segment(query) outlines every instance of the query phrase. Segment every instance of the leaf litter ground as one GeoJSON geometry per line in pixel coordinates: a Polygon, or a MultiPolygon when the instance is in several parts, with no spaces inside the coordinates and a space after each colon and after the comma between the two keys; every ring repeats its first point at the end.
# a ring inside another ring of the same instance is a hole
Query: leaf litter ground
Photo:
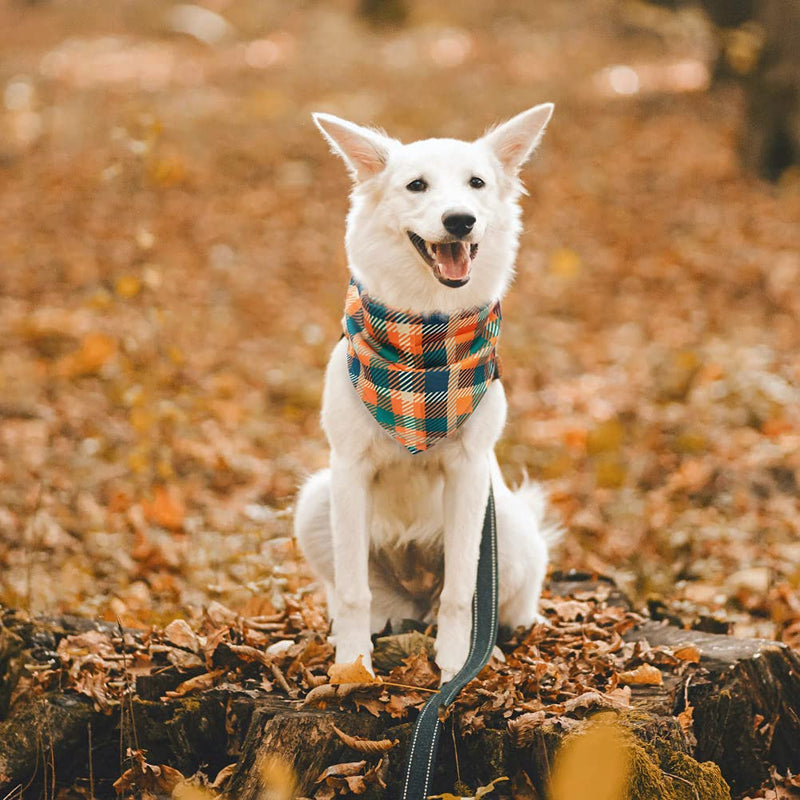
{"type": "MultiPolygon", "coordinates": [[[[644,28],[613,0],[537,4],[423,4],[402,29],[369,30],[343,6],[295,7],[242,0],[218,5],[230,28],[212,45],[177,34],[160,3],[6,6],[0,9],[2,107],[0,149],[0,267],[0,603],[34,613],[80,612],[141,630],[141,670],[162,661],[212,683],[232,669],[270,690],[304,694],[327,684],[324,609],[290,538],[291,502],[300,479],[327,461],[317,416],[326,355],[338,335],[346,276],[342,239],[348,181],[308,121],[312,109],[381,124],[405,140],[427,135],[477,136],[488,123],[547,99],[558,107],[544,145],[524,176],[528,187],[517,281],[504,307],[503,356],[510,417],[498,455],[511,481],[526,472],[546,482],[568,532],[555,566],[610,574],[642,607],[680,622],[800,643],[800,359],[800,190],[795,175],[772,187],[742,174],[735,147],[743,100],[735,85],[706,90],[712,46],[707,30],[690,14],[644,28]],[[293,645],[265,660],[250,656],[274,642],[277,631],[293,645]],[[243,627],[232,618],[278,628],[243,627]]],[[[620,675],[649,664],[616,647],[614,627],[602,614],[563,625],[600,626],[574,655],[568,631],[535,630],[512,646],[487,675],[493,698],[466,692],[458,714],[467,729],[495,716],[559,712],[590,692],[620,700],[620,675]],[[534,687],[546,701],[541,708],[521,706],[534,687]]],[[[57,662],[78,690],[113,704],[119,673],[90,663],[112,656],[107,642],[64,643],[57,662]]],[[[402,716],[426,694],[375,687],[347,698],[402,716]]],[[[397,669],[427,674],[431,663],[419,659],[397,669]]]]}

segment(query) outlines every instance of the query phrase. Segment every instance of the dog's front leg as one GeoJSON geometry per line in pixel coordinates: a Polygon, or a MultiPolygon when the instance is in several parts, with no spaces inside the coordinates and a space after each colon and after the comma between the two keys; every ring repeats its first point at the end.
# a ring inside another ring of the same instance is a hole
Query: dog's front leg
{"type": "Polygon", "coordinates": [[[369,511],[369,483],[371,478],[363,463],[331,453],[331,522],[334,568],[333,606],[330,610],[333,620],[333,636],[336,646],[336,663],[354,662],[361,654],[365,668],[371,671],[370,607],[371,597],[368,579],[369,545],[368,521],[369,511]]]}
{"type": "Polygon", "coordinates": [[[436,645],[436,660],[441,670],[443,683],[451,679],[466,662],[470,644],[472,619],[472,600],[475,589],[483,518],[489,490],[490,470],[488,457],[474,457],[469,460],[458,459],[446,467],[444,495],[444,581],[440,599],[436,645]]]}

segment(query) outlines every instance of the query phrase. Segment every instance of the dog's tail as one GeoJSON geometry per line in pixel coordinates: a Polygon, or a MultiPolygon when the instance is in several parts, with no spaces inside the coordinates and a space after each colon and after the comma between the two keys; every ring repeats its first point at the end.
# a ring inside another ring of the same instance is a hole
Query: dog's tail
{"type": "Polygon", "coordinates": [[[563,526],[557,521],[551,519],[548,513],[550,509],[547,492],[539,483],[530,479],[525,475],[521,484],[514,492],[525,504],[530,510],[531,514],[536,522],[540,534],[546,542],[548,550],[552,550],[561,540],[565,532],[563,526]]]}

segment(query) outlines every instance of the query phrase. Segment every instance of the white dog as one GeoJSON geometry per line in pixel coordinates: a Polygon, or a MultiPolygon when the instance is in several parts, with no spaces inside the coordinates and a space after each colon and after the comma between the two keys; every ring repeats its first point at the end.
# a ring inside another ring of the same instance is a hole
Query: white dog
{"type": "Polygon", "coordinates": [[[492,449],[505,423],[506,401],[500,380],[493,380],[494,342],[499,326],[499,302],[512,278],[521,225],[518,199],[524,190],[517,173],[538,144],[554,107],[545,103],[522,113],[473,142],[434,138],[405,145],[378,132],[324,113],[313,118],[335,153],[343,159],[355,181],[346,231],[346,248],[353,280],[348,297],[346,336],[334,348],[327,368],[322,407],[322,424],[331,448],[330,467],[310,477],[299,492],[294,531],[306,558],[325,583],[338,662],[362,661],[371,670],[371,633],[383,629],[388,621],[429,616],[439,588],[429,578],[433,574],[440,578],[436,656],[445,683],[464,664],[470,645],[472,596],[475,589],[480,538],[490,482],[495,495],[499,557],[500,623],[514,627],[539,620],[538,605],[550,543],[558,529],[544,524],[545,499],[537,484],[526,483],[514,492],[505,485],[492,449]],[[485,325],[487,313],[497,324],[477,345],[465,344],[468,359],[482,347],[477,373],[490,378],[457,404],[453,392],[437,396],[446,407],[447,429],[431,440],[402,424],[410,417],[431,415],[431,396],[410,409],[420,398],[404,392],[408,371],[399,373],[400,389],[386,401],[376,400],[372,384],[363,385],[364,353],[392,369],[413,343],[402,326],[399,340],[380,340],[383,312],[413,325],[430,318],[454,331],[453,320],[485,325]],[[400,421],[382,418],[379,405],[396,402],[400,421]]]}

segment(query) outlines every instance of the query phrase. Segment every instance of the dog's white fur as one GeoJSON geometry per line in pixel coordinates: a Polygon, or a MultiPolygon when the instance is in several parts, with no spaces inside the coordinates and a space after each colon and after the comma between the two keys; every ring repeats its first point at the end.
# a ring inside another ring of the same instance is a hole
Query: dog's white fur
{"type": "MultiPolygon", "coordinates": [[[[501,382],[493,381],[473,414],[456,433],[422,454],[412,455],[382,429],[362,403],[351,384],[346,363],[346,340],[335,346],[327,368],[322,407],[322,424],[331,448],[330,468],[314,474],[302,487],[297,502],[294,533],[308,561],[325,583],[338,662],[352,662],[360,655],[371,670],[371,633],[383,629],[387,621],[422,617],[430,610],[408,586],[399,564],[415,554],[436,565],[444,552],[443,582],[439,598],[436,660],[446,682],[462,667],[468,653],[471,628],[471,608],[485,505],[490,481],[495,493],[500,569],[500,622],[508,626],[529,625],[538,619],[538,603],[547,561],[547,545],[555,531],[543,522],[545,502],[539,486],[527,482],[514,492],[506,486],[492,450],[506,422],[506,400],[501,382]]],[[[355,181],[347,223],[346,248],[351,272],[371,296],[390,307],[415,313],[453,313],[501,299],[511,281],[521,227],[518,200],[523,190],[517,174],[541,138],[554,106],[545,103],[522,113],[474,142],[432,138],[405,145],[378,132],[324,113],[313,117],[334,151],[345,161],[355,181]],[[454,288],[441,284],[407,237],[410,230],[431,243],[450,240],[442,217],[455,212],[475,216],[474,228],[464,240],[479,244],[466,285],[454,288]],[[421,193],[407,190],[408,183],[423,177],[429,188],[421,193]],[[474,175],[486,182],[480,189],[469,185],[474,175]]]]}

